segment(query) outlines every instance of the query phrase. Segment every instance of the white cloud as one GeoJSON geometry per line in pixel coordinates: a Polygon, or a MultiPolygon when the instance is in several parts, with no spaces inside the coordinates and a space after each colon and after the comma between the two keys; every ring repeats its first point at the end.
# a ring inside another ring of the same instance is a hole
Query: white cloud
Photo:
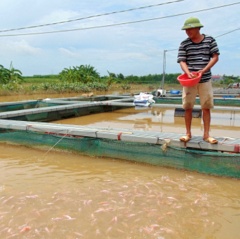
{"type": "Polygon", "coordinates": [[[35,47],[31,46],[28,42],[24,40],[19,40],[21,41],[8,41],[3,43],[3,41],[0,41],[0,52],[3,54],[7,54],[12,55],[16,54],[21,55],[35,55],[33,56],[41,55],[42,51],[40,48],[35,47]]]}
{"type": "MultiPolygon", "coordinates": [[[[2,65],[9,65],[10,60],[16,63],[19,68],[25,75],[58,73],[66,67],[84,64],[90,64],[102,74],[106,74],[107,70],[119,72],[126,74],[153,74],[162,72],[163,50],[177,49],[180,43],[187,36],[181,28],[186,18],[193,16],[199,17],[204,26],[201,32],[215,36],[221,35],[237,28],[240,6],[237,5],[193,13],[190,12],[233,3],[233,0],[204,0],[198,1],[186,0],[179,2],[155,7],[98,17],[57,25],[53,25],[42,28],[35,28],[24,31],[0,32],[0,47],[2,65]],[[118,26],[85,30],[72,31],[61,33],[12,37],[1,37],[4,34],[15,34],[28,32],[51,31],[108,25],[154,18],[162,19],[118,26]],[[173,15],[175,17],[167,17],[173,15]]],[[[88,1],[68,0],[70,1],[56,0],[49,1],[45,0],[34,2],[27,0],[20,0],[16,3],[12,0],[0,2],[0,12],[2,19],[0,30],[69,20],[77,18],[90,16],[155,4],[159,4],[160,0],[144,0],[140,2],[138,0],[126,1],[116,0],[112,2],[105,0],[100,1],[94,0],[88,1]]],[[[240,31],[235,31],[230,34],[216,38],[221,52],[219,61],[213,70],[215,74],[229,74],[240,75],[239,62],[239,39],[240,31]]],[[[168,51],[167,56],[167,73],[176,73],[181,71],[176,61],[177,51],[168,51]]]]}
{"type": "Polygon", "coordinates": [[[60,54],[64,57],[77,58],[81,57],[80,56],[80,54],[75,50],[71,50],[64,48],[59,48],[59,50],[60,54]]]}

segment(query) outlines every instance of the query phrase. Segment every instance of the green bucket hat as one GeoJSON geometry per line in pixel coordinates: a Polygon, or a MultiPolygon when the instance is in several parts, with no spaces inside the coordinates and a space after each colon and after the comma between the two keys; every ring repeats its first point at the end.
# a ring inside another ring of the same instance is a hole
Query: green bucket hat
{"type": "Polygon", "coordinates": [[[182,26],[182,30],[186,30],[187,29],[200,27],[200,28],[204,26],[200,23],[200,22],[198,18],[192,17],[190,17],[190,18],[186,20],[183,27],[182,26]]]}

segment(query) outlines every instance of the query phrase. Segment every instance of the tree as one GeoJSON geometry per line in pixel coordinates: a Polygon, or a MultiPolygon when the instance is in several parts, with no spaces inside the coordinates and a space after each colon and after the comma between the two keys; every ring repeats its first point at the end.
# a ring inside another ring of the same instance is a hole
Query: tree
{"type": "Polygon", "coordinates": [[[88,83],[96,81],[99,81],[100,77],[99,73],[93,67],[89,65],[81,65],[71,68],[71,67],[67,69],[66,67],[62,72],[61,72],[59,76],[61,80],[69,82],[75,82],[88,83]]]}
{"type": "Polygon", "coordinates": [[[10,67],[10,69],[7,69],[1,65],[0,66],[0,83],[4,84],[15,83],[13,84],[20,83],[22,80],[23,82],[22,72],[19,70],[14,68],[11,62],[10,67]]]}
{"type": "Polygon", "coordinates": [[[121,80],[124,80],[125,77],[123,77],[125,76],[121,73],[117,75],[117,78],[121,80]]]}
{"type": "Polygon", "coordinates": [[[112,73],[108,71],[109,76],[107,78],[107,86],[110,87],[113,83],[114,82],[116,81],[116,77],[117,78],[115,73],[112,73]]]}
{"type": "Polygon", "coordinates": [[[7,84],[9,80],[9,70],[5,68],[1,65],[0,66],[0,83],[3,84],[7,84]]]}
{"type": "Polygon", "coordinates": [[[12,83],[19,83],[23,81],[22,72],[19,70],[13,67],[12,63],[11,61],[9,72],[9,81],[12,83]]]}

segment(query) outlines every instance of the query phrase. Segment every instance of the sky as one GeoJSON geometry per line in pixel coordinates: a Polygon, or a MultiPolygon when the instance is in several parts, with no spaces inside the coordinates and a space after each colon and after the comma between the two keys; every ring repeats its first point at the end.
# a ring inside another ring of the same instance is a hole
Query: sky
{"type": "Polygon", "coordinates": [[[151,74],[174,73],[182,73],[177,60],[177,50],[181,41],[187,37],[185,31],[181,30],[186,19],[190,17],[198,17],[204,26],[201,30],[202,33],[215,37],[220,51],[219,61],[212,69],[213,75],[227,75],[240,76],[240,23],[239,19],[240,1],[236,0],[117,0],[110,1],[106,0],[39,0],[35,1],[29,0],[0,0],[0,65],[10,69],[11,63],[15,69],[21,70],[23,76],[58,74],[66,68],[87,65],[91,66],[102,76],[108,75],[108,72],[117,74],[142,76],[151,74]],[[166,68],[163,70],[164,50],[166,54],[166,68]]]}

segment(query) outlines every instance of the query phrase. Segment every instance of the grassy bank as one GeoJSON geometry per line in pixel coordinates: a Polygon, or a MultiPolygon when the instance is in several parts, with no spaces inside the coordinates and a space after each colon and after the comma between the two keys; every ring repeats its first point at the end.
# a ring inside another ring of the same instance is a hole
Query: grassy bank
{"type": "MultiPolygon", "coordinates": [[[[161,82],[139,82],[135,83],[121,82],[112,82],[111,84],[107,84],[107,82],[101,82],[81,83],[77,82],[73,83],[63,82],[59,80],[58,76],[52,76],[40,77],[34,76],[36,77],[25,77],[21,84],[15,84],[13,83],[5,85],[0,85],[0,96],[28,94],[27,95],[41,94],[78,93],[88,93],[92,92],[100,94],[110,93],[116,91],[122,93],[151,92],[161,87],[161,82]]],[[[182,88],[176,79],[176,83],[164,83],[164,89],[168,91],[171,90],[181,90],[182,88]]],[[[214,83],[214,88],[223,88],[227,86],[218,83],[214,83]]]]}

